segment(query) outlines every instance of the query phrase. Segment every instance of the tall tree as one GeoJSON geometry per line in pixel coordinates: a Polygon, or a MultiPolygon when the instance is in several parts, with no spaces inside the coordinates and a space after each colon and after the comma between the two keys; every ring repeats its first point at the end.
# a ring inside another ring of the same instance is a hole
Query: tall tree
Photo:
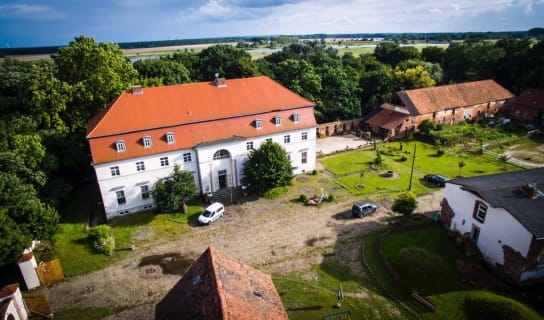
{"type": "Polygon", "coordinates": [[[245,185],[249,185],[251,189],[259,193],[263,193],[274,188],[289,185],[293,177],[291,163],[284,149],[278,144],[271,141],[267,141],[261,145],[258,149],[252,149],[244,165],[243,172],[244,176],[242,181],[245,185]]]}
{"type": "Polygon", "coordinates": [[[202,81],[213,80],[215,73],[219,74],[219,76],[229,78],[238,78],[249,77],[257,75],[258,73],[256,64],[252,60],[251,55],[244,50],[236,48],[230,45],[215,45],[202,50],[198,55],[199,59],[197,68],[198,70],[198,79],[202,81]]]}
{"type": "Polygon", "coordinates": [[[72,88],[72,98],[67,113],[69,120],[69,125],[72,131],[78,130],[84,131],[88,119],[103,109],[119,95],[122,90],[128,88],[135,83],[137,72],[133,67],[131,62],[125,57],[118,45],[111,43],[96,43],[94,39],[82,36],[78,36],[66,46],[61,48],[52,57],[55,67],[55,75],[57,80],[68,83],[72,88]]]}
{"type": "Polygon", "coordinates": [[[435,81],[431,77],[429,73],[421,66],[417,66],[415,67],[402,70],[398,67],[396,67],[394,72],[396,84],[399,90],[408,90],[435,86],[435,81]]]}
{"type": "Polygon", "coordinates": [[[163,85],[168,85],[186,83],[190,82],[190,71],[182,64],[174,60],[166,59],[147,59],[145,60],[141,60],[134,63],[134,68],[138,71],[140,79],[160,78],[163,85]]]}

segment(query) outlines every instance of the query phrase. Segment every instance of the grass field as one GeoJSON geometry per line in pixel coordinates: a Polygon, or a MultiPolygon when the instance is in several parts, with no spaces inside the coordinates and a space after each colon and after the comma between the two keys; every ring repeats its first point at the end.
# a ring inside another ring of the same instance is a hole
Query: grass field
{"type": "Polygon", "coordinates": [[[69,199],[61,209],[61,222],[53,239],[55,251],[54,256],[60,260],[65,275],[70,276],[101,269],[125,257],[133,244],[138,247],[169,241],[183,234],[191,232],[188,222],[196,217],[203,209],[198,205],[189,205],[189,214],[155,214],[151,212],[143,212],[114,219],[110,224],[112,228],[116,244],[116,249],[111,257],[96,253],[91,247],[87,240],[88,232],[87,221],[91,208],[89,198],[92,186],[84,186],[70,195],[69,199]]]}
{"type": "Polygon", "coordinates": [[[471,155],[459,153],[455,154],[447,152],[441,156],[437,156],[437,150],[431,145],[421,141],[402,142],[402,152],[400,148],[401,143],[397,142],[387,143],[379,148],[388,154],[382,154],[383,164],[380,168],[375,169],[372,164],[376,156],[376,150],[360,150],[327,157],[321,159],[327,169],[338,176],[338,181],[347,187],[353,194],[388,194],[407,190],[410,184],[411,169],[414,151],[414,147],[416,147],[415,159],[412,180],[412,190],[417,194],[423,194],[438,188],[422,181],[423,176],[430,173],[440,174],[450,178],[458,176],[470,176],[488,174],[506,171],[520,170],[520,168],[500,161],[487,155],[471,155]],[[397,174],[391,178],[383,178],[380,174],[388,170],[393,170],[397,174]],[[458,167],[461,161],[465,164],[462,168],[458,167]],[[362,184],[363,188],[357,187],[362,184]],[[402,161],[403,157],[407,159],[402,161]]]}

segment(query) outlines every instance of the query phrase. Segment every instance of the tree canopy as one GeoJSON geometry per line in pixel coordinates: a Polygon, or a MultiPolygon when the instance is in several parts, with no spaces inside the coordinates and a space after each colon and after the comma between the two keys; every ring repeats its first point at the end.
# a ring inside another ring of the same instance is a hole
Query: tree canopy
{"type": "Polygon", "coordinates": [[[166,178],[158,181],[155,184],[152,193],[154,200],[161,210],[168,212],[180,212],[187,213],[186,203],[193,198],[196,192],[196,185],[194,176],[188,171],[180,170],[179,166],[176,165],[172,174],[166,178]]]}
{"type": "Polygon", "coordinates": [[[253,149],[249,154],[248,158],[243,167],[243,178],[242,182],[256,192],[261,194],[273,188],[289,185],[293,177],[291,163],[284,149],[278,144],[272,141],[266,141],[257,149],[253,149]]]}

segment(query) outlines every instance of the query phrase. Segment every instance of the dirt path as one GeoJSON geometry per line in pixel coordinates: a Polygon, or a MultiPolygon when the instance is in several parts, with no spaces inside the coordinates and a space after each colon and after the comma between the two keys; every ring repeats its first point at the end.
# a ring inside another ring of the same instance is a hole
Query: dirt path
{"type": "MultiPolygon", "coordinates": [[[[256,201],[228,207],[224,218],[207,227],[195,227],[191,234],[159,246],[137,249],[130,257],[108,268],[87,274],[73,277],[43,290],[47,295],[53,310],[93,307],[127,306],[127,310],[116,315],[110,319],[153,319],[154,304],[163,297],[180,278],[190,263],[209,246],[214,246],[248,264],[270,274],[288,274],[296,270],[306,270],[311,266],[322,262],[324,258],[336,254],[352,260],[350,266],[355,274],[361,274],[362,270],[358,258],[360,248],[357,241],[351,241],[353,245],[345,248],[338,245],[341,241],[349,241],[384,225],[389,212],[388,208],[381,206],[375,214],[361,219],[351,219],[349,211],[352,203],[349,199],[339,203],[328,203],[320,207],[305,207],[289,201],[260,199],[256,201]]],[[[442,196],[440,191],[420,198],[417,212],[429,212],[437,210],[442,196]]]]}

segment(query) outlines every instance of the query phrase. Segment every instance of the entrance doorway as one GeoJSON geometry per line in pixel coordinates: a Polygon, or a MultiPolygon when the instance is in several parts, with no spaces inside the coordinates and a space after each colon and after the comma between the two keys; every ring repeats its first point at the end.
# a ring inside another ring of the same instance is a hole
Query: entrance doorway
{"type": "Polygon", "coordinates": [[[219,170],[218,173],[218,181],[219,187],[220,189],[225,188],[228,186],[227,183],[227,171],[225,170],[219,170]]]}

